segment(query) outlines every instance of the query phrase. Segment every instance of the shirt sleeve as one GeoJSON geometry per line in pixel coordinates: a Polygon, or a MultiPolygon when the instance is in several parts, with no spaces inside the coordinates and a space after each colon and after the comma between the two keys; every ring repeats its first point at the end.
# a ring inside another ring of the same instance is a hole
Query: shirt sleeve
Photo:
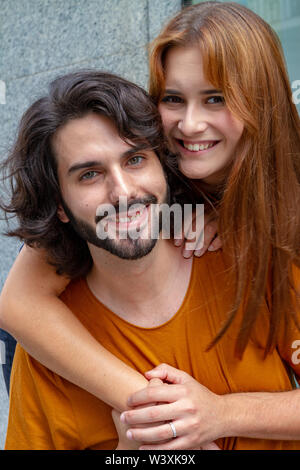
{"type": "Polygon", "coordinates": [[[28,355],[18,344],[17,346],[12,371],[10,389],[10,404],[5,449],[10,450],[72,450],[81,449],[81,445],[69,399],[60,385],[61,381],[52,372],[28,355]]]}

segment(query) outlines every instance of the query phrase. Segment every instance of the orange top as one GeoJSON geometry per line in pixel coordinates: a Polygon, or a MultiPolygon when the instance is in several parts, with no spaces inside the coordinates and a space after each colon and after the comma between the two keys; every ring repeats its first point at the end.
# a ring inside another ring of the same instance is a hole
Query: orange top
{"type": "MultiPolygon", "coordinates": [[[[89,289],[84,279],[71,283],[61,297],[89,331],[109,350],[129,365],[142,373],[163,362],[185,371],[218,395],[234,392],[283,391],[293,389],[281,357],[291,364],[298,376],[300,376],[300,364],[293,364],[292,342],[300,338],[300,333],[291,327],[285,340],[264,360],[263,349],[267,334],[267,309],[261,315],[241,361],[233,357],[234,343],[238,326],[237,320],[222,340],[210,352],[205,352],[206,347],[215,335],[230,307],[231,292],[226,278],[222,252],[208,254],[194,261],[190,285],[180,309],[171,319],[159,327],[149,328],[137,327],[120,318],[98,301],[89,289]],[[258,331],[259,341],[255,336],[258,331]]],[[[10,409],[6,445],[6,449],[114,449],[117,444],[117,436],[112,420],[110,407],[92,395],[58,376],[34,360],[18,344],[12,373],[11,384],[10,409]]],[[[281,441],[240,438],[225,438],[217,441],[223,449],[300,449],[300,441],[281,441]]]]}

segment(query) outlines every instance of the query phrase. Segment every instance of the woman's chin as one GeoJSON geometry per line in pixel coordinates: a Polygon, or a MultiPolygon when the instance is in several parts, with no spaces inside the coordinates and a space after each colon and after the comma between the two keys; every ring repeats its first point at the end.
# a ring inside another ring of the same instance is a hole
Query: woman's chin
{"type": "Polygon", "coordinates": [[[179,171],[187,178],[191,180],[200,180],[204,183],[210,186],[218,186],[223,184],[225,179],[228,177],[229,170],[228,168],[220,169],[213,168],[203,164],[197,164],[194,162],[190,162],[179,160],[178,165],[179,171]]]}
{"type": "Polygon", "coordinates": [[[208,169],[201,168],[201,165],[196,165],[180,161],[179,160],[178,166],[181,173],[188,178],[193,180],[197,180],[198,179],[203,180],[210,177],[212,173],[208,171],[208,169]]]}

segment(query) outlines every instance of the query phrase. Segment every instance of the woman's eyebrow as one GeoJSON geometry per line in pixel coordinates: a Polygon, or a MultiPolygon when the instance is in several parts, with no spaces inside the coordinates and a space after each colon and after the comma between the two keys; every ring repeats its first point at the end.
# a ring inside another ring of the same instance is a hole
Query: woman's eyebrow
{"type": "MultiPolygon", "coordinates": [[[[207,95],[212,94],[221,94],[222,92],[222,90],[214,89],[204,89],[206,90],[201,90],[199,94],[207,95]]],[[[165,94],[171,94],[182,95],[183,93],[178,90],[172,89],[166,89],[165,92],[165,94]]]]}
{"type": "Polygon", "coordinates": [[[182,93],[178,90],[170,89],[166,89],[165,92],[165,94],[174,94],[181,95],[182,93]]]}
{"type": "Polygon", "coordinates": [[[214,89],[209,89],[205,90],[203,90],[202,89],[201,94],[207,95],[212,94],[218,93],[216,94],[221,94],[222,92],[222,90],[214,89]]]}

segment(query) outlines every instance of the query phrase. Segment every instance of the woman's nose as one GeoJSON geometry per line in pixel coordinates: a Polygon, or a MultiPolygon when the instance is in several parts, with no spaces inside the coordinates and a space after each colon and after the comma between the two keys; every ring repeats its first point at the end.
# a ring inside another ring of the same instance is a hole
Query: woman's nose
{"type": "Polygon", "coordinates": [[[181,119],[178,123],[178,128],[184,136],[188,137],[192,137],[198,133],[203,133],[207,129],[208,125],[206,118],[206,113],[199,108],[193,107],[186,109],[185,114],[181,118],[181,119]]]}

